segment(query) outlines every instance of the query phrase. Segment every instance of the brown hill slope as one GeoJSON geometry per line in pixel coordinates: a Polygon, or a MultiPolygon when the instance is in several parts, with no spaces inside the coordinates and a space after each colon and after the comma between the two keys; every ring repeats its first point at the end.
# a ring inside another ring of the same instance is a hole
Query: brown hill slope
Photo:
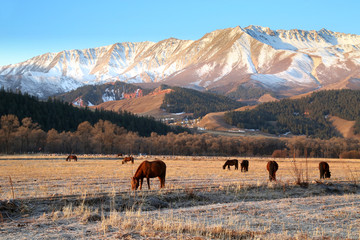
{"type": "Polygon", "coordinates": [[[330,116],[330,120],[331,120],[334,127],[341,133],[344,138],[351,138],[360,139],[360,135],[356,135],[355,136],[353,127],[355,123],[355,121],[350,121],[334,116],[330,116]]]}
{"type": "Polygon", "coordinates": [[[208,130],[225,131],[239,129],[234,126],[232,126],[228,124],[225,122],[223,117],[225,112],[218,112],[214,113],[210,113],[204,116],[197,125],[198,125],[198,127],[204,128],[208,130]]]}
{"type": "MultiPolygon", "coordinates": [[[[198,127],[204,128],[208,130],[223,131],[235,131],[240,129],[236,127],[231,125],[230,125],[225,122],[224,117],[225,112],[216,112],[214,113],[210,113],[204,116],[197,125],[198,125],[198,127]]],[[[244,106],[235,110],[236,111],[242,111],[254,109],[257,106],[253,105],[255,106],[244,106]]]]}
{"type": "Polygon", "coordinates": [[[143,97],[137,98],[120,100],[116,101],[111,101],[100,104],[93,107],[100,109],[115,111],[116,112],[120,110],[127,111],[136,114],[140,115],[157,116],[162,115],[163,111],[160,108],[164,98],[165,93],[154,95],[148,95],[143,97]]]}

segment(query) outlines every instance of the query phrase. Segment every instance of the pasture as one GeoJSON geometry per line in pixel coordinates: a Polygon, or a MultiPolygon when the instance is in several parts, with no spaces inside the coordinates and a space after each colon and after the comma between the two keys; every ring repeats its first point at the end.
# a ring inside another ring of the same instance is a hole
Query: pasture
{"type": "Polygon", "coordinates": [[[360,180],[360,161],[347,159],[325,159],[330,164],[331,179],[320,180],[318,165],[323,159],[296,159],[295,163],[290,159],[275,159],[280,166],[276,174],[277,182],[269,182],[269,177],[266,167],[267,162],[274,159],[260,158],[222,157],[135,156],[135,163],[122,164],[122,160],[113,155],[78,155],[78,162],[65,162],[66,155],[16,155],[12,156],[0,156],[0,239],[115,239],[251,239],[255,238],[268,239],[318,239],[337,238],[360,239],[360,198],[358,185],[360,180]],[[159,182],[157,178],[151,179],[151,188],[149,192],[145,179],[142,191],[131,192],[131,178],[142,161],[163,160],[167,166],[165,189],[159,190],[159,182]],[[227,159],[249,160],[249,172],[242,172],[231,167],[231,171],[221,168],[227,159]]]}

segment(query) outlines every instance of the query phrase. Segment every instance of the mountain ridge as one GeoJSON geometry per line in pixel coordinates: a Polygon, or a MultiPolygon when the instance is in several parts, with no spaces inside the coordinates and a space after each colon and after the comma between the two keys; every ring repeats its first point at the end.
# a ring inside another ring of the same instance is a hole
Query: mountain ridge
{"type": "Polygon", "coordinates": [[[237,27],[216,30],[206,34],[198,40],[183,40],[171,38],[156,42],[147,41],[134,43],[130,42],[117,43],[101,47],[78,50],[66,50],[56,53],[48,53],[34,57],[21,63],[8,65],[0,67],[0,85],[7,89],[16,89],[43,98],[72,90],[85,85],[119,81],[130,83],[145,83],[160,82],[166,84],[192,88],[200,90],[223,89],[225,95],[235,91],[238,86],[257,87],[270,90],[281,96],[291,96],[319,89],[345,88],[360,89],[360,35],[333,32],[325,29],[308,31],[295,29],[289,30],[273,30],[269,28],[251,25],[245,28],[237,27]]]}

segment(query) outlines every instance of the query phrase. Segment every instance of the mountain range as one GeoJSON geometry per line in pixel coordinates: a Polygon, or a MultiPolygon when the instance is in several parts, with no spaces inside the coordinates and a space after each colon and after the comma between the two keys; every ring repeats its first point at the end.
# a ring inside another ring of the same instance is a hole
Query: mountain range
{"type": "Polygon", "coordinates": [[[70,91],[85,85],[98,84],[120,81],[130,83],[158,83],[211,91],[227,95],[232,95],[241,100],[242,95],[235,93],[257,88],[261,94],[270,92],[279,96],[291,96],[305,93],[320,89],[339,89],[343,88],[360,89],[360,35],[340,33],[323,29],[319,31],[289,30],[272,30],[268,28],[257,26],[250,26],[243,28],[239,27],[217,30],[206,34],[198,40],[182,40],[171,38],[158,42],[131,42],[117,43],[107,46],[78,50],[66,50],[56,53],[48,53],[35,57],[23,62],[0,67],[0,85],[6,89],[19,90],[42,98],[70,91]]]}

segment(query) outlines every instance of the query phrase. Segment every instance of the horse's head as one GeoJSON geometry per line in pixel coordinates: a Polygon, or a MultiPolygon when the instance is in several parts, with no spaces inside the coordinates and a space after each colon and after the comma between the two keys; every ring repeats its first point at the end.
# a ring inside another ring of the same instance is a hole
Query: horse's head
{"type": "Polygon", "coordinates": [[[139,186],[139,180],[133,177],[132,176],[131,185],[132,190],[137,190],[139,186]]]}
{"type": "Polygon", "coordinates": [[[330,178],[331,176],[331,172],[329,171],[327,172],[325,172],[325,178],[330,178]]]}

